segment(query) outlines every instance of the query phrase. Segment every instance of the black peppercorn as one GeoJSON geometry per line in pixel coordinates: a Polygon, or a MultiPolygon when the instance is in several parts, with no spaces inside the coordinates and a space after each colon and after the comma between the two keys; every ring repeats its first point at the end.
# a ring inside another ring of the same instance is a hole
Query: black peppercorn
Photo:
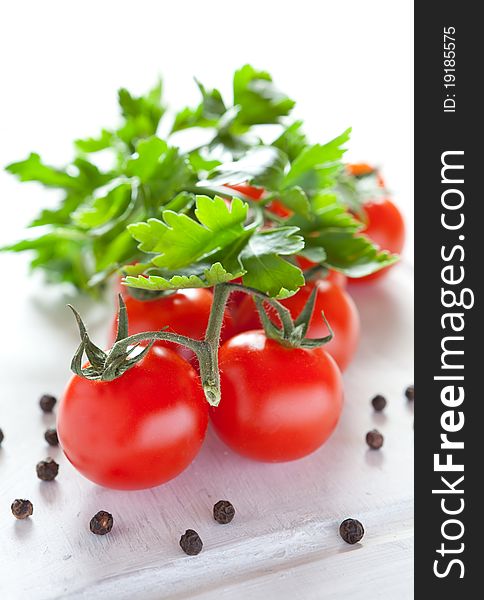
{"type": "Polygon", "coordinates": [[[93,516],[90,522],[90,530],[93,534],[100,535],[104,535],[110,532],[113,526],[113,516],[109,512],[101,510],[93,516]]]}
{"type": "Polygon", "coordinates": [[[38,478],[44,481],[51,481],[55,479],[58,474],[59,466],[52,458],[49,457],[44,460],[37,463],[36,468],[38,478]]]}
{"type": "Polygon", "coordinates": [[[4,435],[2,429],[0,429],[0,445],[1,445],[4,439],[4,435]]]}
{"type": "Polygon", "coordinates": [[[339,530],[340,535],[345,542],[349,544],[356,544],[363,538],[364,534],[364,528],[361,522],[357,520],[352,518],[348,518],[341,523],[339,530]]]}
{"type": "Polygon", "coordinates": [[[384,439],[382,434],[378,430],[374,429],[374,430],[368,432],[366,436],[366,441],[368,445],[371,449],[378,449],[382,447],[384,439]]]}
{"type": "Polygon", "coordinates": [[[386,406],[387,402],[385,397],[379,394],[375,396],[374,396],[371,402],[374,409],[374,410],[379,412],[383,410],[386,406]]]}
{"type": "Polygon", "coordinates": [[[11,508],[12,514],[19,520],[25,519],[33,514],[33,507],[32,503],[28,500],[24,499],[17,499],[12,503],[11,508]]]}
{"type": "Polygon", "coordinates": [[[235,509],[233,505],[229,501],[225,500],[220,500],[214,505],[213,510],[213,514],[214,518],[218,523],[223,524],[227,524],[231,522],[235,515],[235,509]]]}
{"type": "Polygon", "coordinates": [[[414,399],[414,385],[411,385],[406,388],[405,393],[406,398],[410,401],[413,401],[414,399]]]}
{"type": "Polygon", "coordinates": [[[49,394],[43,394],[39,401],[40,408],[41,408],[43,412],[48,413],[52,412],[55,405],[57,401],[56,397],[53,396],[49,394]]]}
{"type": "Polygon", "coordinates": [[[58,431],[54,428],[50,428],[45,431],[44,437],[47,442],[50,446],[58,446],[59,442],[57,432],[58,431]]]}
{"type": "Polygon", "coordinates": [[[181,536],[179,543],[182,549],[187,555],[196,555],[200,553],[203,547],[202,541],[198,533],[193,530],[189,529],[181,536]]]}

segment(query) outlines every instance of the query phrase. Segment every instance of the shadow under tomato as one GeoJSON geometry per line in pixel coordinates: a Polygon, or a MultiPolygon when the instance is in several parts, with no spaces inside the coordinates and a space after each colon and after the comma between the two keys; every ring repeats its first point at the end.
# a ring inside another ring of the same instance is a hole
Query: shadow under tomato
{"type": "Polygon", "coordinates": [[[403,301],[413,303],[413,292],[410,286],[405,287],[392,272],[386,280],[376,285],[364,285],[351,287],[350,292],[358,308],[360,314],[362,335],[360,345],[360,352],[364,349],[383,355],[397,344],[400,337],[407,333],[409,329],[413,329],[413,324],[409,319],[407,323],[402,317],[403,312],[401,306],[403,301]]]}

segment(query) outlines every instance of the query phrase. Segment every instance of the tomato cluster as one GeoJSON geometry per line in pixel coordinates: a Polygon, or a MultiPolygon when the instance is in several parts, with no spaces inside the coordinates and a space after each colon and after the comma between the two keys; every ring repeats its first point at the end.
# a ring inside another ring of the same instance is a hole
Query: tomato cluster
{"type": "MultiPolygon", "coordinates": [[[[118,489],[140,489],[161,484],[176,476],[189,465],[201,447],[209,417],[222,440],[238,453],[257,460],[273,462],[293,460],[311,453],[323,444],[335,428],[341,412],[343,399],[341,373],[334,359],[322,348],[287,348],[268,338],[261,329],[252,299],[247,295],[242,302],[229,304],[232,315],[226,310],[220,359],[222,401],[218,407],[208,409],[196,371],[187,361],[193,361],[193,354],[172,343],[158,342],[140,362],[113,382],[90,381],[74,375],[63,396],[58,417],[58,435],[66,456],[81,473],[98,484],[118,489]],[[239,319],[236,336],[234,324],[239,319]],[[291,370],[284,369],[290,361],[291,370]]],[[[199,339],[203,337],[213,294],[208,290],[188,290],[147,302],[126,297],[131,333],[154,331],[166,326],[177,333],[199,339]]],[[[328,280],[309,284],[292,299],[284,301],[291,312],[298,312],[314,286],[319,286],[315,311],[324,310],[341,336],[342,342],[327,345],[339,364],[346,366],[356,346],[358,334],[357,310],[344,290],[328,280]]],[[[326,332],[323,319],[313,318],[308,333],[315,338],[326,332]]],[[[117,324],[115,320],[110,336],[113,342],[117,324]]]]}
{"type": "MultiPolygon", "coordinates": [[[[176,476],[188,466],[201,448],[209,419],[221,439],[237,453],[256,460],[274,462],[298,459],[318,449],[329,438],[342,412],[343,392],[341,372],[348,367],[357,349],[360,327],[358,311],[346,288],[346,276],[332,270],[323,277],[317,275],[294,295],[280,302],[296,320],[314,291],[314,309],[306,334],[306,338],[323,338],[328,332],[323,313],[334,333],[333,339],[323,347],[289,347],[267,337],[261,327],[259,314],[251,295],[235,291],[224,312],[219,361],[222,399],[218,407],[209,407],[204,397],[194,352],[171,342],[160,341],[133,367],[116,379],[109,381],[87,380],[75,374],[67,386],[58,414],[58,435],[66,456],[81,473],[98,484],[118,489],[140,489],[161,484],[176,476]]],[[[166,326],[169,331],[198,340],[203,340],[211,311],[213,295],[208,289],[182,290],[155,300],[142,301],[125,294],[130,334],[160,330],[166,326]]],[[[365,202],[365,233],[383,249],[400,253],[404,240],[404,225],[399,211],[388,198],[365,202]]],[[[257,201],[262,198],[264,190],[244,185],[231,188],[257,201]]],[[[275,200],[265,207],[279,217],[288,217],[288,209],[275,200]]],[[[316,265],[300,255],[296,260],[304,271],[316,265]]],[[[268,317],[277,326],[281,325],[278,314],[265,305],[268,317]]],[[[363,176],[367,165],[353,165],[353,176],[363,176]]],[[[109,341],[116,339],[117,323],[115,319],[109,341]]],[[[381,276],[381,271],[363,279],[367,281],[381,276]]]]}

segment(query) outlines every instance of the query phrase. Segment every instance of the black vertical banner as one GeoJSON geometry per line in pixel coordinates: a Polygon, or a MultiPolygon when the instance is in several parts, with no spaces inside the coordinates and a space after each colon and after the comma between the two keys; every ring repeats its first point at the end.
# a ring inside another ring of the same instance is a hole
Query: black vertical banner
{"type": "Polygon", "coordinates": [[[484,331],[481,304],[484,255],[484,179],[482,111],[480,97],[482,85],[482,33],[475,3],[444,0],[433,4],[415,3],[415,179],[416,347],[415,382],[417,393],[415,412],[416,480],[416,502],[415,599],[426,598],[433,592],[439,600],[481,597],[480,582],[484,571],[480,541],[484,533],[479,521],[482,504],[480,489],[483,483],[484,399],[480,383],[484,373],[484,331]]]}

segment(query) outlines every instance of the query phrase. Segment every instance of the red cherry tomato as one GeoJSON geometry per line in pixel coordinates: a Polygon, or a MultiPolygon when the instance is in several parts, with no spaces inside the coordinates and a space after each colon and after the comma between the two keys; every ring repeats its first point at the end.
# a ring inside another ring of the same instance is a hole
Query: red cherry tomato
{"type": "MultiPolygon", "coordinates": [[[[363,207],[366,214],[366,226],[362,233],[366,234],[370,239],[382,249],[399,255],[403,249],[405,238],[405,224],[401,213],[394,203],[388,198],[377,199],[366,202],[363,207]]],[[[381,174],[373,167],[365,163],[347,164],[347,170],[350,175],[357,177],[362,177],[376,173],[378,186],[384,188],[385,184],[381,174]]],[[[388,271],[392,267],[388,267],[364,277],[350,280],[355,283],[373,281],[382,278],[388,271]]]]}
{"type": "Polygon", "coordinates": [[[332,433],[341,414],[343,397],[341,375],[332,358],[321,347],[309,350],[286,348],[266,337],[262,331],[251,331],[236,336],[223,345],[220,351],[221,383],[222,399],[218,407],[210,409],[210,417],[218,434],[227,445],[240,454],[256,460],[271,462],[289,461],[306,456],[320,447],[332,433]]]}
{"type": "Polygon", "coordinates": [[[384,179],[379,171],[373,167],[366,163],[355,163],[346,165],[346,169],[349,174],[355,177],[364,177],[368,175],[376,174],[377,182],[380,187],[385,187],[384,179]]]}
{"type": "MultiPolygon", "coordinates": [[[[405,227],[403,218],[399,210],[391,200],[387,199],[381,199],[368,202],[364,204],[364,209],[367,219],[367,225],[362,232],[366,235],[376,244],[382,249],[399,255],[403,249],[405,238],[405,227]]],[[[373,281],[379,279],[386,274],[391,266],[380,270],[370,275],[360,278],[352,279],[353,282],[364,282],[373,281]]]]}
{"type": "Polygon", "coordinates": [[[67,457],[77,470],[93,482],[115,489],[143,489],[159,485],[171,479],[187,468],[199,451],[205,435],[208,419],[208,409],[198,377],[190,365],[167,348],[153,348],[141,361],[117,379],[107,382],[87,380],[78,376],[72,377],[61,400],[58,414],[57,429],[61,445],[67,457]]]}
{"type": "MultiPolygon", "coordinates": [[[[159,330],[167,325],[170,331],[197,339],[203,339],[208,322],[213,298],[212,293],[206,289],[186,289],[163,297],[156,300],[140,301],[128,295],[125,300],[128,315],[130,335],[143,332],[159,330]]],[[[193,352],[182,346],[170,342],[158,341],[157,345],[167,347],[191,362],[196,363],[193,352]]],[[[233,334],[231,316],[226,310],[222,332],[222,340],[227,339],[233,334]]],[[[110,343],[115,340],[117,328],[117,318],[115,318],[111,330],[110,343]]]]}
{"type": "Polygon", "coordinates": [[[405,237],[404,224],[401,213],[392,201],[388,199],[385,199],[380,201],[376,200],[365,203],[364,209],[368,219],[368,224],[363,232],[382,248],[393,253],[400,253],[403,249],[405,237]]]}
{"type": "MultiPolygon", "coordinates": [[[[232,291],[229,297],[228,306],[230,313],[232,316],[232,322],[230,330],[232,331],[232,334],[234,334],[236,330],[235,322],[234,320],[238,309],[241,303],[247,295],[244,292],[232,291]]],[[[230,283],[239,284],[243,284],[243,281],[241,277],[238,277],[230,283]]],[[[228,339],[227,337],[224,339],[228,339]]]]}
{"type": "MultiPolygon", "coordinates": [[[[323,311],[334,333],[334,338],[323,347],[335,360],[341,370],[345,370],[351,361],[356,351],[359,339],[360,323],[358,311],[352,299],[342,288],[328,280],[318,280],[314,282],[310,282],[303,287],[293,296],[280,302],[289,309],[293,318],[297,317],[306,303],[312,290],[316,285],[317,293],[313,315],[311,319],[307,336],[313,338],[325,337],[328,331],[321,315],[323,311]]],[[[252,297],[247,296],[242,302],[235,316],[235,321],[239,332],[260,327],[260,319],[252,297]]],[[[279,319],[276,314],[271,312],[274,322],[279,323],[279,319]]]]}
{"type": "Polygon", "coordinates": [[[288,208],[279,201],[277,200],[273,200],[267,205],[267,209],[279,217],[286,218],[291,216],[295,213],[288,208]]]}
{"type": "MultiPolygon", "coordinates": [[[[261,199],[265,191],[264,189],[244,184],[239,184],[237,185],[227,185],[227,187],[239,192],[244,195],[252,199],[257,201],[261,199]]],[[[281,203],[280,201],[274,200],[268,204],[267,208],[276,215],[285,218],[291,216],[293,212],[281,203]]]]}

